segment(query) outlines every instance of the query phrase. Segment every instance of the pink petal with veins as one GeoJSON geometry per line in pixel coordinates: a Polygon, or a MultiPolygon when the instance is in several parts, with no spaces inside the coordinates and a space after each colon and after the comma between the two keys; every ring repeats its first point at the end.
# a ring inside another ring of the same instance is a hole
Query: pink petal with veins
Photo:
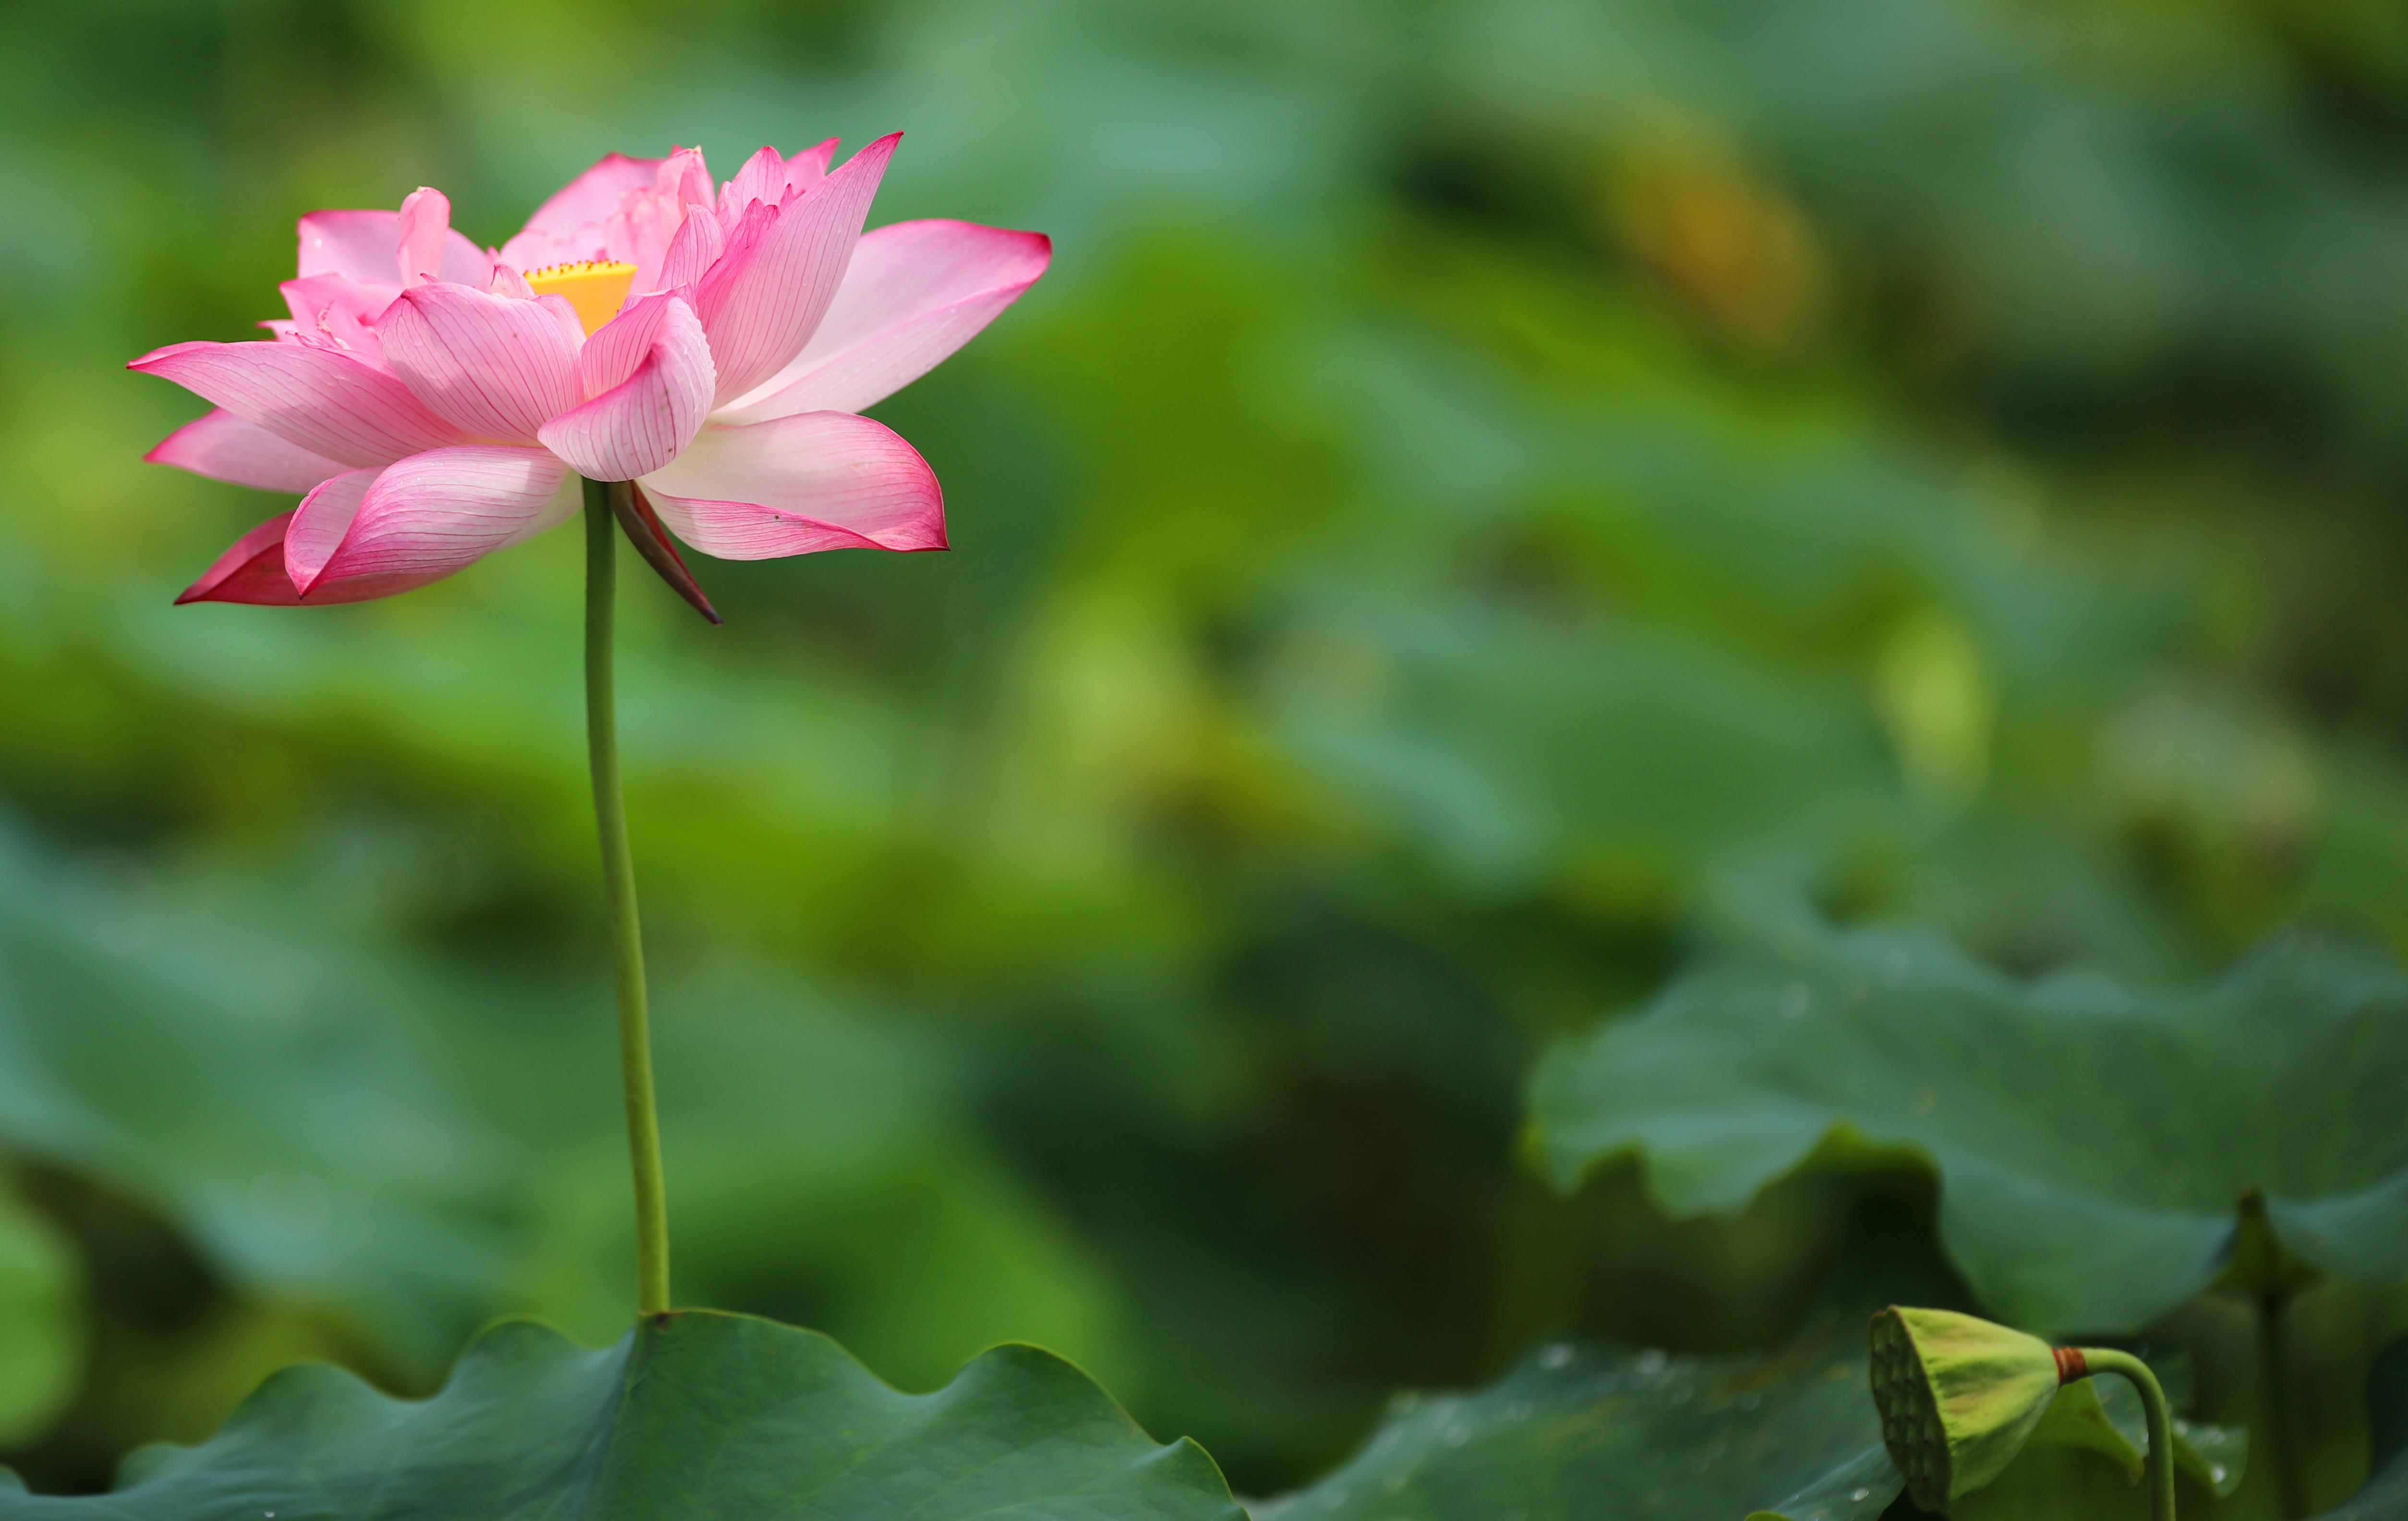
{"type": "Polygon", "coordinates": [[[380,284],[360,281],[340,274],[324,273],[285,280],[278,286],[294,321],[305,328],[318,327],[323,315],[331,311],[347,315],[362,324],[370,324],[399,294],[399,285],[390,282],[380,284]]]}
{"type": "Polygon", "coordinates": [[[432,581],[555,524],[577,511],[579,493],[563,489],[570,478],[566,466],[541,449],[470,445],[427,451],[377,471],[354,471],[324,482],[302,501],[285,538],[286,569],[307,601],[320,582],[366,576],[402,576],[432,581]]]}
{"type": "Polygon", "coordinates": [[[321,483],[303,498],[285,528],[283,538],[284,568],[297,594],[321,574],[348,534],[367,490],[382,472],[380,467],[351,471],[321,483]]]}
{"type": "Polygon", "coordinates": [[[282,567],[283,534],[295,514],[290,510],[272,517],[238,538],[202,575],[175,599],[178,606],[199,601],[220,601],[265,605],[296,605],[299,598],[282,567]]]}
{"type": "Polygon", "coordinates": [[[683,207],[710,207],[714,200],[713,179],[709,170],[704,153],[699,148],[680,148],[664,161],[656,177],[655,192],[683,207]]]}
{"type": "Polygon", "coordinates": [[[665,292],[644,296],[594,334],[579,356],[577,368],[581,388],[594,398],[545,423],[538,440],[585,477],[606,481],[631,480],[666,466],[696,436],[708,415],[715,383],[711,354],[698,320],[681,294],[665,292]]]}
{"type": "Polygon", "coordinates": [[[800,151],[786,161],[783,186],[788,193],[808,189],[827,174],[841,139],[832,137],[800,151]]]}
{"type": "MultiPolygon", "coordinates": [[[[297,273],[301,277],[337,273],[370,284],[397,284],[399,280],[403,229],[400,212],[385,210],[342,209],[316,211],[299,219],[297,273]]],[[[442,280],[482,285],[489,258],[466,237],[448,229],[448,202],[436,274],[442,280]]]]}
{"type": "Polygon", "coordinates": [[[785,197],[786,161],[774,147],[766,146],[757,151],[719,191],[715,219],[725,230],[737,224],[750,206],[756,201],[775,206],[785,197]]]}
{"type": "Polygon", "coordinates": [[[638,270],[630,290],[638,294],[653,289],[666,252],[691,209],[713,204],[712,183],[704,156],[698,149],[681,149],[662,160],[636,160],[614,154],[605,158],[540,208],[524,229],[498,251],[499,259],[524,272],[580,259],[633,263],[638,270]]]}
{"type": "Polygon", "coordinates": [[[147,462],[174,466],[208,478],[265,490],[306,493],[323,481],[349,468],[344,464],[304,451],[276,435],[222,409],[213,409],[173,432],[143,457],[147,462]]]}
{"type": "Polygon", "coordinates": [[[708,212],[713,201],[712,181],[700,149],[681,149],[660,164],[653,188],[624,196],[620,213],[606,223],[610,257],[638,266],[631,287],[635,293],[655,289],[668,251],[691,211],[708,212]]]}
{"type": "Polygon", "coordinates": [[[724,231],[733,231],[754,201],[776,207],[794,192],[810,188],[825,176],[840,139],[831,137],[789,158],[781,157],[774,147],[763,146],[719,192],[716,220],[724,231]]]}
{"type": "MultiPolygon", "coordinates": [[[[285,567],[284,534],[297,513],[289,510],[268,520],[236,541],[205,573],[175,599],[178,605],[208,601],[272,606],[298,606],[303,604],[285,567]]],[[[394,595],[429,583],[436,576],[374,575],[320,581],[313,589],[308,605],[318,606],[356,602],[394,595]]]]}
{"type": "Polygon", "coordinates": [[[718,401],[742,395],[781,369],[806,345],[835,294],[885,168],[900,133],[878,139],[813,187],[788,199],[773,212],[756,203],[731,236],[726,252],[695,287],[695,305],[710,341],[719,377],[718,401]]]}
{"type": "Polygon", "coordinates": [[[376,330],[387,363],[429,409],[472,437],[532,444],[541,424],[582,400],[574,376],[583,328],[570,304],[556,294],[523,300],[452,284],[426,283],[405,291],[379,320],[376,330]]]}
{"type": "Polygon", "coordinates": [[[659,515],[682,540],[704,552],[726,559],[760,559],[851,547],[927,551],[946,547],[941,494],[933,471],[907,442],[875,421],[840,411],[796,414],[741,427],[707,426],[677,459],[641,482],[659,515]]]}
{"type": "Polygon", "coordinates": [[[860,411],[925,373],[972,337],[1046,271],[1052,244],[1044,236],[959,222],[932,220],[896,223],[862,235],[829,310],[801,352],[769,381],[724,409],[719,421],[740,424],[805,410],[860,411]]]}
{"type": "Polygon", "coordinates": [[[375,367],[385,368],[381,348],[371,325],[399,294],[399,286],[367,284],[337,274],[322,274],[281,282],[279,288],[295,320],[274,329],[283,337],[344,352],[375,367]]]}
{"type": "Polygon", "coordinates": [[[240,418],[263,427],[304,450],[350,466],[380,465],[429,449],[464,441],[460,431],[433,413],[394,375],[343,353],[300,342],[272,341],[228,343],[195,341],[161,348],[130,363],[128,368],[165,377],[240,418]]]}
{"type": "Polygon", "coordinates": [[[689,289],[723,256],[727,237],[715,215],[695,214],[687,216],[670,243],[654,282],[654,288],[665,291],[689,289]]]}
{"type": "MultiPolygon", "coordinates": [[[[624,194],[653,185],[662,159],[633,159],[613,152],[601,159],[549,198],[529,218],[520,237],[535,233],[552,239],[566,239],[617,213],[624,194]]],[[[523,270],[542,267],[543,262],[531,263],[509,257],[509,245],[504,245],[503,257],[523,270]]]]}

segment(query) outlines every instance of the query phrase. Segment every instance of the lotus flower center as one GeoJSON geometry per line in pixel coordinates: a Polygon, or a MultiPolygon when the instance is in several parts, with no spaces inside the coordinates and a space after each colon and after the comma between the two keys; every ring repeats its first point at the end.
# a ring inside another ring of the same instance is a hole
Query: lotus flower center
{"type": "Polygon", "coordinates": [[[555,294],[566,298],[576,311],[588,337],[619,312],[637,271],[635,264],[582,261],[553,265],[528,273],[524,278],[536,294],[555,294]]]}

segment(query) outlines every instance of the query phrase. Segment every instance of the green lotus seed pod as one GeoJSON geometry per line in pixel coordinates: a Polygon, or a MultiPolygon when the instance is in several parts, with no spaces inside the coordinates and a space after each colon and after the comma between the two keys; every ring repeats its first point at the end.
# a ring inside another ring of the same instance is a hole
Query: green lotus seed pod
{"type": "Polygon", "coordinates": [[[2014,1458],[2048,1408],[2060,1385],[2060,1362],[2050,1345],[2037,1338],[1965,1314],[1942,1311],[1891,1307],[1873,1315],[1870,1327],[1871,1392],[1882,1420],[1885,1443],[1917,1506],[1942,1513],[1960,1498],[1992,1482],[2014,1458]]]}

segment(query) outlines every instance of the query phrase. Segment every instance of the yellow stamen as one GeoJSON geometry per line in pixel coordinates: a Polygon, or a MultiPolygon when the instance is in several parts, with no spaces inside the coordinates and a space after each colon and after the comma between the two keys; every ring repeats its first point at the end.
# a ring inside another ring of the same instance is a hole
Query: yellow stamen
{"type": "Polygon", "coordinates": [[[582,261],[553,265],[526,274],[526,281],[537,294],[556,294],[566,298],[576,311],[589,336],[619,312],[638,268],[628,263],[582,261]]]}

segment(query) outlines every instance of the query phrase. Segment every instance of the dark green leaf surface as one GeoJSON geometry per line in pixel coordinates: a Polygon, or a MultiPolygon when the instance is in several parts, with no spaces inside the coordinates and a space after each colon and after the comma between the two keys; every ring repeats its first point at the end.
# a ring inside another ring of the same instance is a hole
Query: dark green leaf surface
{"type": "Polygon", "coordinates": [[[2408,1276],[2407,986],[2391,958],[2361,945],[2286,931],[2210,987],[2157,993],[2080,976],[2018,983],[1927,937],[1878,931],[1837,933],[1796,917],[1747,932],[1640,1012],[1550,1054],[1533,1082],[1534,1130],[1556,1184],[1570,1189],[1607,1158],[1640,1153],[1657,1196],[1677,1214],[1736,1211],[1767,1184],[1811,1161],[1841,1166],[1912,1158],[1941,1176],[1940,1230],[1947,1251],[1994,1316],[2054,1335],[2137,1329],[2215,1280],[2233,1247],[2240,1200],[2262,1189],[2275,1236],[2298,1258],[2339,1275],[2382,1284],[2408,1276]]]}
{"type": "Polygon", "coordinates": [[[1311,1488],[1255,1508],[1258,1521],[1554,1521],[1599,1516],[1730,1520],[1768,1506],[1818,1521],[1870,1521],[1898,1495],[1901,1483],[1879,1447],[1879,1424],[1868,1392],[1861,1331],[1828,1322],[1772,1359],[1707,1359],[1606,1352],[1565,1342],[1544,1346],[1497,1385],[1469,1396],[1402,1397],[1381,1429],[1353,1460],[1311,1488]]]}
{"type": "Polygon", "coordinates": [[[503,1323],[472,1345],[442,1392],[423,1403],[395,1402],[334,1368],[306,1365],[277,1375],[212,1440],[197,1448],[147,1448],[129,1461],[121,1488],[105,1497],[52,1498],[0,1487],[0,1515],[11,1520],[352,1521],[438,1515],[452,1521],[511,1517],[910,1517],[945,1521],[1013,1514],[1080,1520],[1243,1521],[1211,1459],[1191,1442],[1156,1445],[1084,1374],[1049,1353],[1011,1344],[983,1354],[942,1391],[912,1397],[885,1386],[827,1337],[750,1317],[690,1311],[649,1320],[609,1350],[589,1351],[532,1322],[503,1323]]]}

